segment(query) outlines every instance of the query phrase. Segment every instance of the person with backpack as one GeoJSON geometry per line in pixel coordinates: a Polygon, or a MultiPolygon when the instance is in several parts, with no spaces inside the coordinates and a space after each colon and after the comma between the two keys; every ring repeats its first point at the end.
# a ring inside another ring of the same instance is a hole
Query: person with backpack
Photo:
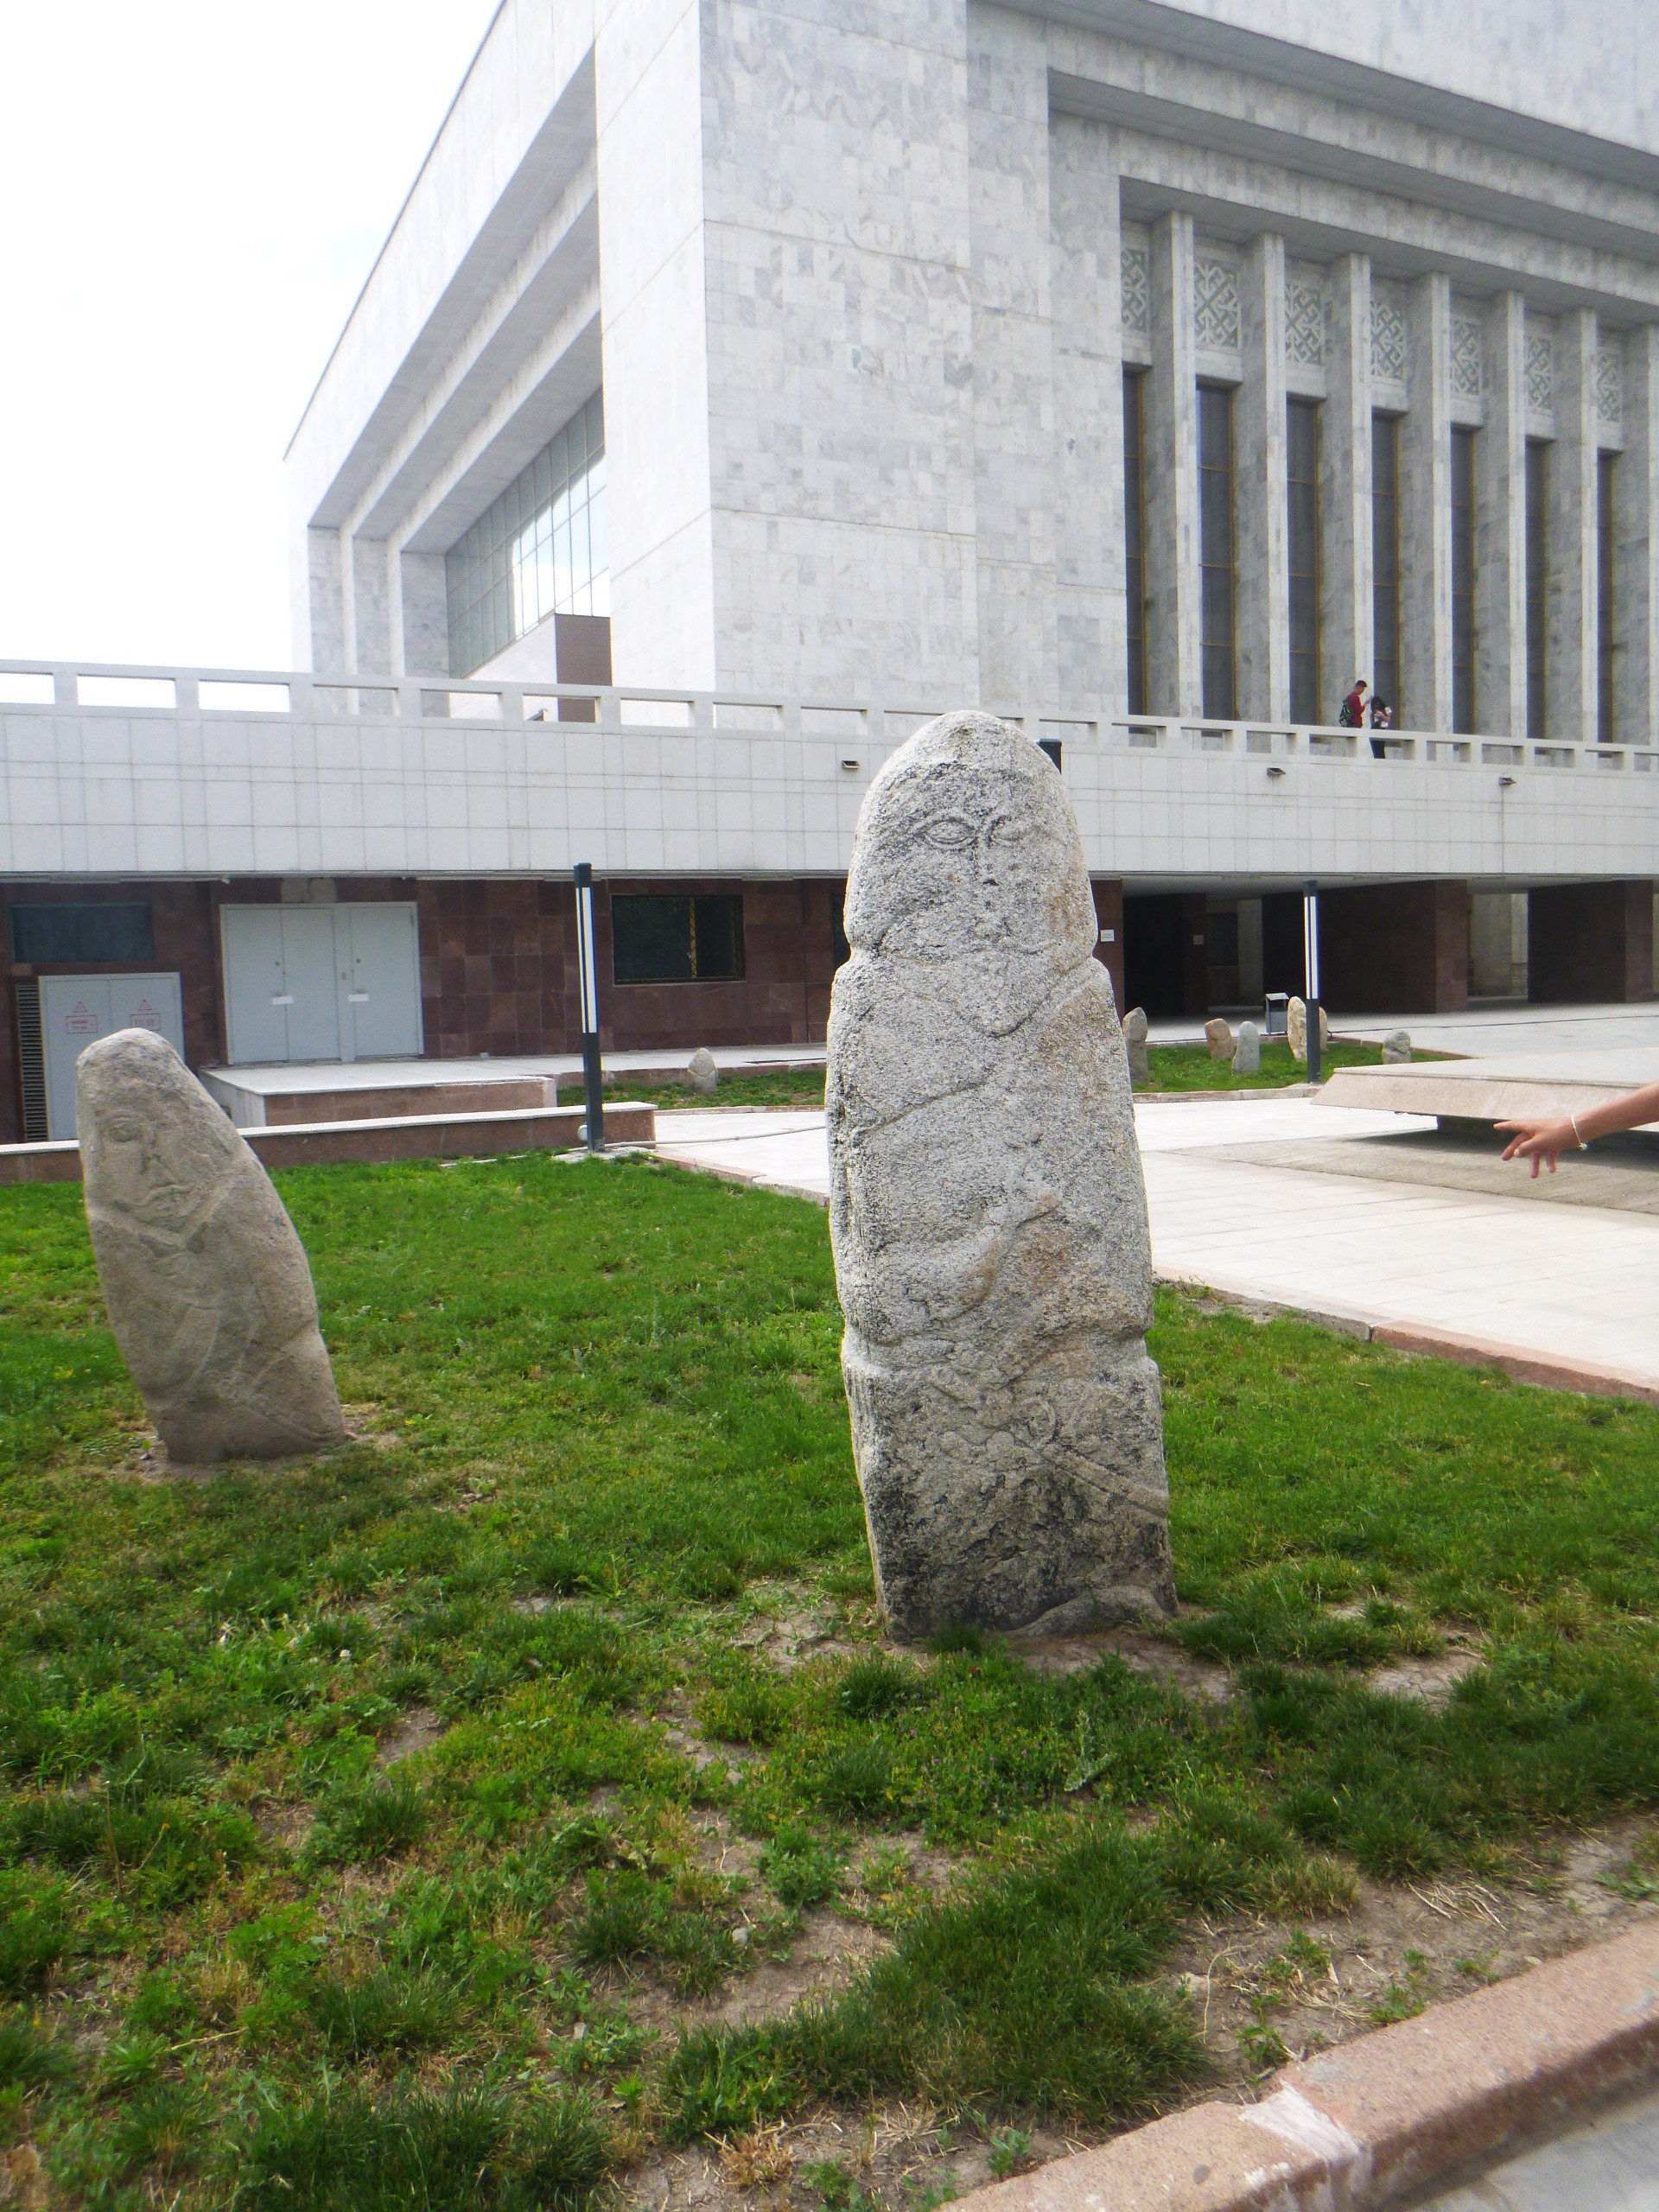
{"type": "Polygon", "coordinates": [[[1366,679],[1357,676],[1351,689],[1344,700],[1338,715],[1338,726],[1346,728],[1357,728],[1363,726],[1365,699],[1369,686],[1366,679]]]}

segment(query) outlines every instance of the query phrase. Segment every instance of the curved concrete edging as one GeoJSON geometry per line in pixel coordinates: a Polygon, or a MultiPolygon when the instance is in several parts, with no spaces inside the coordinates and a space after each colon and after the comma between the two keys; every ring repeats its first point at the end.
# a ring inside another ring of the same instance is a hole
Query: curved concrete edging
{"type": "Polygon", "coordinates": [[[1659,2070],[1659,1926],[1649,1926],[1357,2038],[1277,2074],[1271,2093],[1255,2106],[1200,2104],[1088,2151],[958,2199],[958,2212],[1357,2212],[1389,2203],[1531,2138],[1557,2130],[1587,2106],[1659,2070]]]}

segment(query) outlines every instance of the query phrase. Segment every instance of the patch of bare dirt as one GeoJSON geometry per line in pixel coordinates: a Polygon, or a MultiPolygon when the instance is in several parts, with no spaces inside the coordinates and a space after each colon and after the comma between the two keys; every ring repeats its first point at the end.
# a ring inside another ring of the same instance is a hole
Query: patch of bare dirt
{"type": "Polygon", "coordinates": [[[1009,1637],[1006,1641],[1009,1652],[1039,1675],[1065,1675],[1090,1670],[1109,1654],[1116,1654],[1134,1671],[1145,1674],[1188,1694],[1223,1702],[1231,1694],[1228,1669],[1194,1658],[1180,1646],[1139,1626],[1126,1625],[1109,1630],[1053,1637],[1009,1637]]]}
{"type": "Polygon", "coordinates": [[[1484,1662],[1485,1652],[1479,1640],[1471,1637],[1449,1636],[1440,1652],[1422,1656],[1402,1655],[1368,1675],[1366,1686],[1376,1692],[1418,1699],[1437,1710],[1444,1707],[1457,1682],[1484,1662]]]}
{"type": "Polygon", "coordinates": [[[444,1732],[446,1725],[439,1714],[426,1707],[414,1707],[406,1712],[379,1737],[373,1764],[379,1768],[388,1768],[433,1746],[444,1732]]]}

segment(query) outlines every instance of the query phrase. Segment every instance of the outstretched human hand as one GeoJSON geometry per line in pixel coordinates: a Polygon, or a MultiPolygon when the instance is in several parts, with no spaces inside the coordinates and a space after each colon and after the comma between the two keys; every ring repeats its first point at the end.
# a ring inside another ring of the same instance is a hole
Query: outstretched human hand
{"type": "Polygon", "coordinates": [[[1530,1160],[1532,1179],[1537,1179],[1541,1161],[1554,1173],[1560,1152],[1582,1148],[1592,1139],[1659,1123],[1659,1083],[1652,1083],[1606,1102],[1579,1109],[1574,1116],[1548,1122],[1513,1120],[1497,1123],[1498,1133],[1513,1132],[1502,1156],[1503,1160],[1523,1159],[1530,1160]]]}
{"type": "Polygon", "coordinates": [[[1529,1160],[1531,1178],[1536,1180],[1541,1163],[1546,1163],[1551,1174],[1556,1172],[1558,1157],[1562,1151],[1580,1148],[1569,1122],[1546,1122],[1507,1121],[1497,1124],[1497,1133],[1514,1132],[1501,1157],[1505,1161],[1518,1158],[1529,1160]]]}

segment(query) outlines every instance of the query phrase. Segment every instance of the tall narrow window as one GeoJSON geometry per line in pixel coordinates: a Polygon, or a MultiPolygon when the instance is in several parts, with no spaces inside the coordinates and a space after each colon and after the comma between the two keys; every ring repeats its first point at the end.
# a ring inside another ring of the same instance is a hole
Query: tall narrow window
{"type": "Polygon", "coordinates": [[[1291,720],[1300,724],[1320,721],[1319,524],[1319,414],[1317,403],[1293,398],[1287,403],[1288,553],[1291,720]]]}
{"type": "Polygon", "coordinates": [[[1527,704],[1528,737],[1541,741],[1547,731],[1547,677],[1546,648],[1548,613],[1548,445],[1542,442],[1530,441],[1527,443],[1525,479],[1527,704]]]}
{"type": "Polygon", "coordinates": [[[1147,712],[1147,636],[1144,545],[1144,483],[1142,464],[1142,372],[1126,369],[1123,373],[1123,392],[1128,667],[1128,705],[1130,714],[1141,715],[1147,712]]]}
{"type": "Polygon", "coordinates": [[[1476,559],[1475,531],[1475,430],[1453,426],[1451,448],[1452,729],[1459,734],[1472,733],[1476,728],[1475,672],[1476,660],[1475,620],[1476,559]]]}
{"type": "Polygon", "coordinates": [[[1613,743],[1617,731],[1615,680],[1616,454],[1603,452],[1598,455],[1598,735],[1601,743],[1613,743]]]}
{"type": "Polygon", "coordinates": [[[1395,728],[1405,724],[1400,685],[1401,663],[1398,505],[1398,423],[1393,416],[1373,416],[1372,475],[1374,667],[1371,674],[1372,696],[1392,706],[1395,728]]]}
{"type": "Polygon", "coordinates": [[[1203,714],[1207,717],[1231,720],[1236,711],[1234,642],[1234,542],[1231,394],[1228,390],[1202,387],[1198,392],[1201,614],[1203,714]]]}

